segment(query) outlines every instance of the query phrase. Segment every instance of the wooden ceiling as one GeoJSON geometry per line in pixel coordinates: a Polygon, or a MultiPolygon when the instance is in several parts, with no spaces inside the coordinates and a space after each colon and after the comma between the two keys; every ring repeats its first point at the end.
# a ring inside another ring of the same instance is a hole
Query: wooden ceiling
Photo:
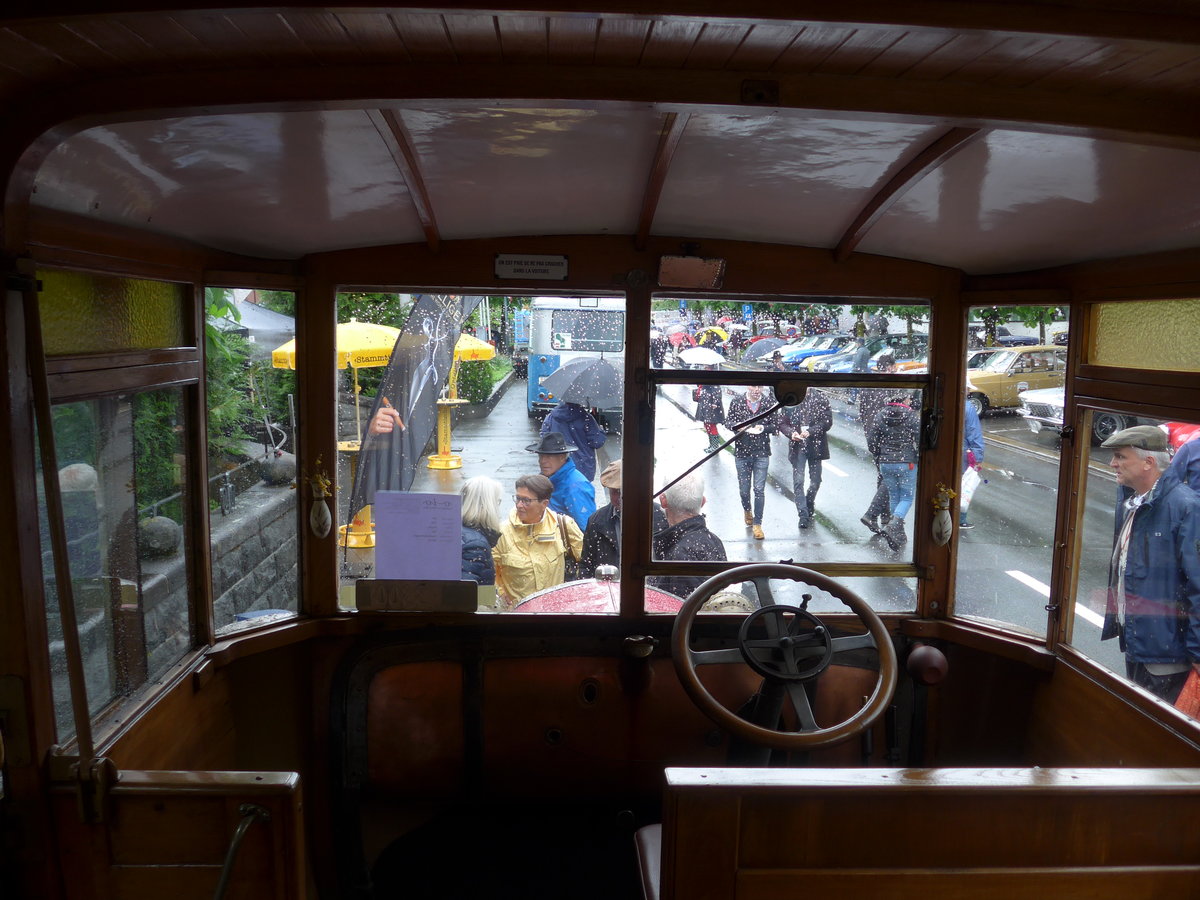
{"type": "Polygon", "coordinates": [[[639,246],[652,234],[765,240],[917,258],[977,271],[1005,271],[1081,258],[1195,245],[1198,209],[1192,182],[1200,175],[1200,6],[1190,0],[1131,2],[1026,0],[749,3],[730,16],[726,4],[673,2],[640,13],[632,3],[556,3],[553,10],[291,5],[277,9],[238,3],[200,10],[181,3],[10,1],[0,15],[0,161],[26,173],[10,182],[8,199],[128,225],[142,225],[218,246],[220,223],[196,207],[225,191],[232,215],[271,226],[275,239],[229,238],[223,248],[280,257],[358,245],[515,234],[628,233],[639,246]],[[325,179],[352,193],[374,187],[379,196],[353,214],[276,195],[250,203],[251,186],[290,180],[292,192],[325,179]],[[1082,233],[1063,259],[1037,252],[1045,235],[1016,220],[996,181],[1003,171],[1025,203],[1056,204],[1044,227],[1082,233]],[[262,134],[315,131],[327,142],[285,142],[275,157],[263,152],[262,134]],[[936,199],[942,179],[981,198],[964,212],[936,199]],[[245,157],[222,182],[209,164],[217,147],[245,157]],[[508,198],[494,218],[478,210],[483,196],[508,198]],[[1089,233],[1098,214],[1112,219],[1114,234],[1089,233]],[[1033,171],[1017,161],[1058,158],[1058,167],[1033,171]],[[1122,215],[1148,230],[1118,237],[1122,215]],[[821,202],[798,219],[791,209],[818,195],[821,202]],[[267,116],[293,115],[291,131],[267,116]],[[293,233],[301,209],[310,228],[293,233]],[[521,155],[539,166],[515,167],[521,155]]]}

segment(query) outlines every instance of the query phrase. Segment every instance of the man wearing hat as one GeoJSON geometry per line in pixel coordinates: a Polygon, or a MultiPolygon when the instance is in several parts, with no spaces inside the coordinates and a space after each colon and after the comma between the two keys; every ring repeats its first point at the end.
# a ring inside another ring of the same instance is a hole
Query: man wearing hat
{"type": "Polygon", "coordinates": [[[556,513],[565,513],[578,523],[586,523],[596,509],[594,488],[588,479],[579,472],[569,454],[577,448],[566,441],[562,433],[552,431],[541,435],[539,441],[526,447],[527,451],[537,453],[540,473],[550,479],[553,489],[549,508],[556,513]]]}
{"type": "MultiPolygon", "coordinates": [[[[587,522],[583,542],[580,565],[580,574],[584,577],[592,577],[599,565],[611,565],[619,567],[622,502],[622,461],[617,459],[600,473],[600,483],[608,492],[610,502],[596,511],[587,522]]],[[[652,505],[654,535],[668,526],[665,514],[659,505],[652,505]]]]}
{"type": "Polygon", "coordinates": [[[1200,500],[1169,466],[1167,437],[1159,427],[1144,425],[1120,430],[1101,445],[1114,450],[1110,463],[1120,487],[1105,617],[1101,640],[1119,637],[1129,679],[1167,701],[1174,702],[1193,667],[1200,673],[1200,500]]]}
{"type": "Polygon", "coordinates": [[[539,432],[543,435],[553,431],[561,433],[566,441],[575,445],[575,449],[571,453],[571,458],[579,472],[591,483],[596,471],[596,450],[605,444],[607,436],[588,410],[578,403],[567,401],[563,401],[546,415],[539,432]]]}

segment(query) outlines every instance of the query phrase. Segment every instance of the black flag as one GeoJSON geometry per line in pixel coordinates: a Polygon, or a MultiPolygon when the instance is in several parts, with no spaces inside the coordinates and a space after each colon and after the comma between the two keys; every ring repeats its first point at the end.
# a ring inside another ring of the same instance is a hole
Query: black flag
{"type": "Polygon", "coordinates": [[[365,506],[373,503],[376,490],[410,490],[420,458],[436,426],[437,401],[448,378],[453,360],[453,353],[463,322],[481,300],[481,296],[414,294],[415,303],[398,338],[367,421],[372,421],[382,405],[388,404],[398,412],[405,426],[381,435],[367,434],[363,437],[349,510],[351,520],[365,506]]]}

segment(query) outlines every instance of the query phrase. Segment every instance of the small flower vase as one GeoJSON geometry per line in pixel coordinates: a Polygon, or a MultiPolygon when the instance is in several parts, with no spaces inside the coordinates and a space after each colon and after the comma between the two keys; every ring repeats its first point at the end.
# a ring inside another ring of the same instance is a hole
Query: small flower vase
{"type": "Polygon", "coordinates": [[[932,538],[936,546],[943,546],[949,541],[953,530],[953,521],[950,510],[946,508],[938,508],[935,513],[932,524],[932,538]]]}
{"type": "Polygon", "coordinates": [[[314,496],[310,510],[309,519],[310,528],[314,536],[322,540],[330,533],[332,526],[332,516],[326,500],[326,495],[324,491],[314,489],[314,496]]]}

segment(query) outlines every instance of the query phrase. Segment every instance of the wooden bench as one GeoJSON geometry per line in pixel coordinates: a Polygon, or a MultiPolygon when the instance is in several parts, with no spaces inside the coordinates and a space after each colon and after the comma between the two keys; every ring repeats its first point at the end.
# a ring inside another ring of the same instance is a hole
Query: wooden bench
{"type": "Polygon", "coordinates": [[[229,877],[226,900],[303,900],[307,893],[304,827],[299,775],[289,772],[123,771],[104,802],[104,820],[92,824],[81,821],[76,794],[69,786],[54,791],[54,809],[67,897],[88,900],[109,897],[125,900],[164,898],[171,900],[212,900],[234,835],[243,818],[242,806],[249,803],[270,815],[248,824],[229,877]],[[72,877],[84,872],[95,873],[92,879],[72,877]],[[96,893],[95,885],[107,886],[96,893]]]}
{"type": "Polygon", "coordinates": [[[776,769],[668,768],[662,831],[645,830],[638,836],[647,896],[667,898],[736,898],[740,900],[853,897],[857,900],[919,900],[940,896],[968,900],[1180,898],[1200,898],[1200,769],[776,769]],[[654,867],[655,841],[661,841],[661,867],[654,867]]]}

